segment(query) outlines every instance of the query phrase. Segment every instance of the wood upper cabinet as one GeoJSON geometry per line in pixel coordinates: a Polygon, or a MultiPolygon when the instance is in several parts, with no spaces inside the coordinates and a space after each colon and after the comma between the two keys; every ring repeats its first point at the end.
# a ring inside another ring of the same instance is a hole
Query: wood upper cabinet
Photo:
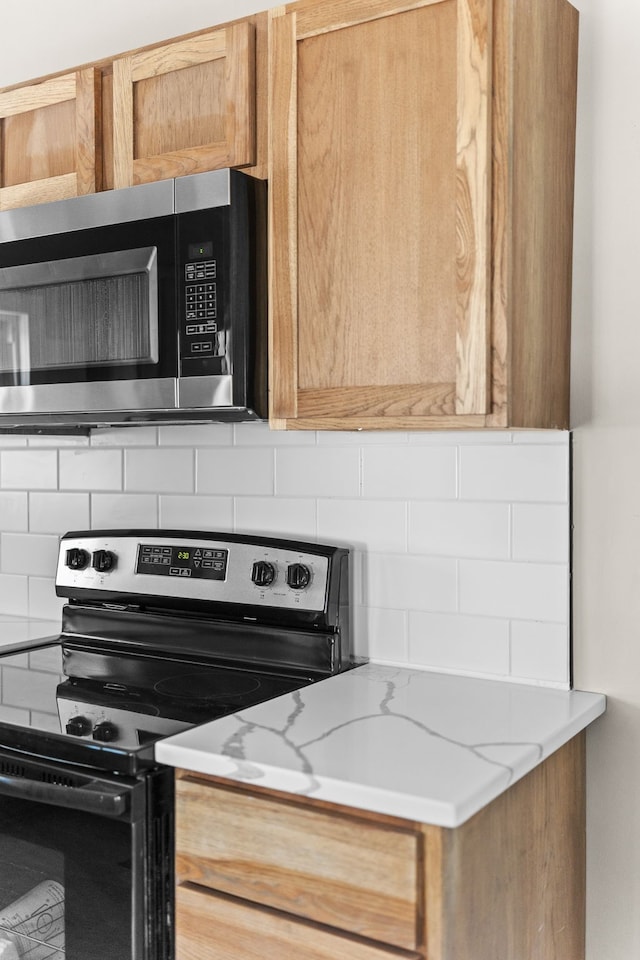
{"type": "Polygon", "coordinates": [[[580,734],[460,827],[447,829],[265,790],[247,788],[180,770],[176,783],[176,960],[398,960],[565,960],[584,960],[585,833],[584,734],[580,734]]]}
{"type": "Polygon", "coordinates": [[[132,53],[113,62],[113,187],[119,187],[224,167],[249,166],[256,161],[255,130],[255,27],[250,21],[239,21],[231,25],[132,53]]]}
{"type": "Polygon", "coordinates": [[[577,39],[577,12],[563,0],[348,0],[300,0],[271,12],[269,57],[270,111],[269,147],[271,274],[271,425],[290,428],[375,429],[505,427],[567,427],[573,182],[577,39]]]}
{"type": "Polygon", "coordinates": [[[74,72],[0,92],[0,210],[61,199],[94,192],[100,188],[101,166],[101,119],[100,72],[89,66],[74,72]]]}

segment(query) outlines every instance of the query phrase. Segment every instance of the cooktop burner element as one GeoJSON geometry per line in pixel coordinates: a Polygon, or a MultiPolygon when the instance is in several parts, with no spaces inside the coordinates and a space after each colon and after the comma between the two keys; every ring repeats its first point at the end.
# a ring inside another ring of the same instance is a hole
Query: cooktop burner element
{"type": "Polygon", "coordinates": [[[348,550],[299,541],[221,533],[173,531],[118,531],[69,532],[61,540],[55,590],[68,601],[63,610],[61,635],[55,642],[27,654],[0,656],[0,680],[6,689],[29,690],[29,710],[16,701],[15,722],[1,723],[4,745],[11,749],[128,774],[153,764],[153,743],[160,738],[297,689],[350,667],[348,550]]]}

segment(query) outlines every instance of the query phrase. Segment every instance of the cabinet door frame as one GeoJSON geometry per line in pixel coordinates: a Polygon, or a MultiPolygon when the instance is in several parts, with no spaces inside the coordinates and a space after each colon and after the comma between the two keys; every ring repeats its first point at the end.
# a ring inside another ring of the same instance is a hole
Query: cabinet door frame
{"type": "Polygon", "coordinates": [[[270,334],[271,422],[274,427],[354,429],[360,423],[372,429],[427,425],[483,426],[491,408],[490,368],[491,140],[492,0],[416,0],[399,5],[397,0],[345,0],[334,4],[301,4],[278,8],[270,12],[269,78],[270,86],[270,234],[271,330],[270,334]],[[456,232],[457,236],[456,381],[449,392],[454,393],[453,413],[441,416],[424,416],[424,405],[435,410],[444,402],[442,385],[393,388],[345,388],[312,392],[333,395],[334,417],[329,416],[322,396],[316,413],[300,392],[298,371],[297,128],[298,99],[296,77],[297,42],[309,37],[442,2],[455,2],[457,20],[457,107],[456,232]],[[418,416],[407,416],[407,409],[418,410],[418,416]],[[386,410],[379,412],[385,405],[385,391],[390,395],[386,410]],[[394,417],[394,405],[403,412],[394,417]]]}
{"type": "Polygon", "coordinates": [[[251,22],[241,21],[232,25],[133,53],[113,61],[113,147],[114,187],[118,188],[165,178],[225,167],[249,166],[255,162],[255,27],[251,22]],[[135,128],[134,87],[136,82],[216,60],[225,60],[225,134],[224,139],[165,153],[151,157],[135,157],[134,132],[135,128]]]}
{"type": "MultiPolygon", "coordinates": [[[[63,199],[93,193],[100,189],[101,153],[101,124],[100,71],[92,66],[80,70],[0,93],[0,120],[75,100],[75,170],[66,174],[0,187],[0,210],[63,199]]],[[[2,143],[3,131],[0,126],[0,148],[7,149],[7,145],[2,143]]]]}

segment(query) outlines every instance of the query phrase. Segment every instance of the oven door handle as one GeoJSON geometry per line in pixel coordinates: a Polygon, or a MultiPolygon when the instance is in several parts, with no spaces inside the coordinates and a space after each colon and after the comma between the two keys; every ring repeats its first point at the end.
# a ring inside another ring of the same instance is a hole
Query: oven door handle
{"type": "Polygon", "coordinates": [[[112,785],[104,781],[87,779],[81,786],[43,782],[27,778],[2,774],[0,778],[0,795],[29,800],[40,803],[67,808],[111,818],[120,818],[126,814],[129,806],[128,791],[117,784],[112,785]]]}

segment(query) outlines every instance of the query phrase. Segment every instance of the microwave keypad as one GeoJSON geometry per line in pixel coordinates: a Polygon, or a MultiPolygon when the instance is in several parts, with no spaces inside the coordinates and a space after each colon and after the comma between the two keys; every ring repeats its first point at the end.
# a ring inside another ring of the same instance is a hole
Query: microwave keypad
{"type": "Polygon", "coordinates": [[[189,262],[185,264],[185,283],[184,287],[185,309],[185,324],[183,328],[186,339],[184,355],[196,360],[223,355],[224,350],[219,338],[217,291],[217,260],[210,260],[189,262]]]}
{"type": "Polygon", "coordinates": [[[217,265],[215,260],[209,260],[198,262],[190,262],[185,264],[185,279],[188,283],[193,281],[215,279],[217,270],[217,265]]]}

